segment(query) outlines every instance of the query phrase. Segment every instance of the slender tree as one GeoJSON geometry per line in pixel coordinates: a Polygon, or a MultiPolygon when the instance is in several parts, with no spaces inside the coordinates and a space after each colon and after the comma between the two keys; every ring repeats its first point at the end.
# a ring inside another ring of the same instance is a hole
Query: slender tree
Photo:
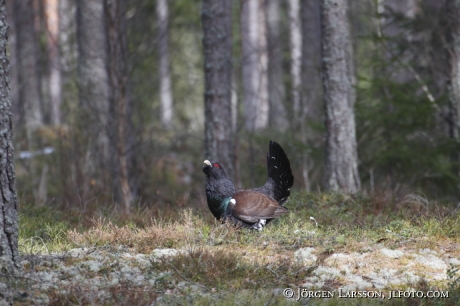
{"type": "Polygon", "coordinates": [[[259,70],[260,80],[258,88],[258,113],[257,128],[266,128],[269,123],[269,101],[268,94],[269,96],[268,87],[268,52],[267,48],[268,44],[267,39],[266,7],[266,0],[259,0],[258,15],[258,45],[257,49],[258,53],[258,64],[257,69],[259,70]]]}
{"type": "Polygon", "coordinates": [[[120,203],[124,206],[126,211],[130,210],[133,198],[130,181],[129,167],[130,163],[129,158],[133,156],[129,152],[128,136],[131,130],[130,109],[130,99],[128,91],[127,43],[126,28],[126,2],[122,0],[104,0],[106,13],[108,50],[108,74],[109,80],[110,124],[109,135],[111,146],[111,166],[113,173],[112,178],[113,182],[112,184],[116,201],[120,203]]]}
{"type": "MultiPolygon", "coordinates": [[[[37,17],[36,7],[32,0],[25,0],[21,1],[14,1],[13,6],[13,11],[15,30],[16,35],[15,39],[17,86],[18,102],[20,111],[21,123],[20,127],[25,127],[27,144],[21,148],[31,150],[35,150],[40,145],[37,139],[36,134],[37,130],[44,125],[43,106],[42,92],[40,84],[42,79],[38,64],[39,60],[39,52],[37,34],[37,30],[34,22],[37,17]]],[[[39,165],[34,159],[30,159],[26,164],[27,169],[30,175],[35,198],[38,205],[43,204],[46,199],[46,194],[45,189],[41,188],[43,186],[42,182],[46,181],[46,166],[42,167],[42,172],[40,175],[39,165]]]]}
{"type": "Polygon", "coordinates": [[[16,52],[10,52],[9,61],[11,69],[10,70],[10,90],[11,100],[17,102],[12,104],[11,112],[20,115],[18,116],[14,116],[13,121],[13,126],[19,126],[19,121],[20,123],[22,113],[21,108],[18,102],[19,101],[18,80],[18,74],[17,70],[18,64],[18,55],[15,48],[16,46],[16,39],[17,35],[15,29],[14,6],[16,2],[6,1],[7,21],[10,26],[8,30],[8,38],[10,49],[16,52]]]}
{"type": "MultiPolygon", "coordinates": [[[[319,118],[322,118],[321,105],[322,100],[321,67],[321,47],[320,0],[302,0],[301,3],[302,45],[301,63],[302,63],[300,96],[301,102],[301,109],[300,128],[302,140],[306,145],[311,147],[320,142],[321,135],[312,128],[314,124],[319,122],[319,118]]],[[[310,191],[311,185],[309,172],[313,163],[311,157],[307,151],[303,156],[303,165],[302,170],[304,181],[305,189],[310,191]]]]}
{"type": "MultiPolygon", "coordinates": [[[[447,80],[447,86],[449,102],[448,121],[449,131],[449,135],[451,139],[457,142],[460,141],[460,0],[452,0],[446,1],[445,8],[445,14],[444,18],[447,22],[446,31],[446,44],[449,73],[447,80]]],[[[457,153],[451,156],[454,171],[456,172],[455,175],[459,175],[460,169],[460,154],[457,153]]]]}
{"type": "Polygon", "coordinates": [[[39,127],[43,125],[43,118],[41,104],[40,86],[38,81],[37,58],[38,53],[37,48],[37,43],[36,32],[34,26],[34,6],[31,0],[26,0],[22,1],[14,1],[14,13],[16,36],[16,44],[15,48],[17,56],[18,92],[19,103],[21,106],[29,142],[32,140],[32,133],[39,127]]]}
{"type": "Polygon", "coordinates": [[[300,96],[301,74],[302,44],[301,27],[300,10],[299,0],[289,0],[289,18],[290,40],[291,67],[290,67],[292,87],[292,97],[294,116],[298,124],[301,117],[300,115],[301,111],[300,96]]]}
{"type": "Polygon", "coordinates": [[[321,0],[301,0],[302,38],[302,77],[301,94],[303,110],[307,120],[318,120],[321,116],[321,112],[320,108],[322,95],[321,72],[321,31],[320,4],[321,0]]]}
{"type": "Polygon", "coordinates": [[[0,135],[0,191],[1,195],[0,200],[0,271],[6,268],[7,272],[13,265],[17,265],[19,260],[18,247],[18,225],[17,202],[17,194],[15,184],[14,152],[12,140],[12,114],[10,113],[11,103],[9,77],[10,68],[6,50],[8,38],[7,34],[8,26],[6,18],[5,0],[0,0],[0,84],[0,128],[2,132],[0,135]]]}
{"type": "Polygon", "coordinates": [[[164,127],[169,128],[171,127],[173,115],[173,104],[170,69],[169,52],[169,19],[168,0],[157,0],[157,6],[158,32],[159,66],[160,92],[161,118],[164,127]]]}
{"type": "Polygon", "coordinates": [[[352,56],[353,57],[348,16],[348,2],[340,0],[323,0],[321,8],[322,58],[324,98],[326,133],[326,188],[333,191],[341,191],[354,193],[360,190],[360,181],[357,168],[358,161],[357,152],[354,109],[355,95],[354,86],[355,80],[352,56]]]}
{"type": "MultiPolygon", "coordinates": [[[[73,81],[70,76],[76,69],[75,65],[76,63],[76,48],[77,46],[74,40],[74,35],[76,31],[76,20],[75,16],[76,4],[73,0],[59,0],[58,4],[59,18],[59,29],[58,31],[59,35],[58,39],[60,64],[59,65],[61,73],[61,86],[65,86],[73,81]]],[[[61,91],[61,100],[66,100],[66,93],[61,91]]]]}
{"type": "Polygon", "coordinates": [[[81,115],[79,119],[81,125],[85,127],[82,132],[87,134],[87,143],[83,143],[78,146],[81,156],[88,155],[94,157],[81,162],[76,169],[81,181],[78,192],[80,196],[85,197],[89,194],[90,178],[96,178],[95,182],[102,190],[111,184],[109,175],[104,175],[104,169],[109,168],[109,140],[108,136],[109,96],[107,65],[107,43],[104,7],[104,0],[87,1],[83,0],[78,0],[76,9],[78,54],[78,86],[80,106],[79,110],[81,115]]]}
{"type": "Polygon", "coordinates": [[[49,61],[49,91],[51,111],[50,113],[51,123],[58,126],[61,122],[61,91],[62,87],[60,63],[61,63],[60,57],[59,46],[59,9],[58,0],[45,0],[45,12],[47,28],[48,55],[49,61]]]}
{"type": "Polygon", "coordinates": [[[205,90],[204,94],[205,110],[205,156],[213,161],[219,161],[225,168],[228,175],[233,179],[235,172],[234,147],[234,142],[232,130],[232,114],[231,93],[232,71],[232,24],[231,20],[232,4],[231,0],[203,0],[201,17],[203,30],[204,71],[205,73],[205,90]]]}
{"type": "Polygon", "coordinates": [[[265,13],[263,9],[263,4],[261,0],[243,0],[241,3],[241,28],[242,50],[242,74],[243,92],[244,120],[246,129],[250,131],[266,128],[268,124],[268,105],[266,57],[266,53],[265,22],[260,22],[260,18],[265,13]]]}
{"type": "Polygon", "coordinates": [[[270,125],[281,131],[285,131],[289,126],[285,104],[284,104],[286,95],[283,77],[283,59],[281,39],[281,24],[280,20],[281,10],[281,5],[280,0],[271,0],[265,2],[266,8],[267,45],[268,59],[268,77],[269,111],[270,109],[269,119],[270,125]]]}

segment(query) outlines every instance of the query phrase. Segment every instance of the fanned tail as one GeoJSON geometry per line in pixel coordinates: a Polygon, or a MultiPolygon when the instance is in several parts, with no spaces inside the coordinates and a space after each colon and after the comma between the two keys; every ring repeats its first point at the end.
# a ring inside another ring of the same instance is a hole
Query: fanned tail
{"type": "Polygon", "coordinates": [[[267,155],[267,160],[268,180],[264,186],[254,189],[257,191],[261,192],[274,198],[277,202],[281,204],[285,203],[290,194],[290,189],[293,185],[294,179],[290,166],[290,162],[281,146],[277,143],[273,141],[270,141],[269,148],[269,152],[267,155]]]}

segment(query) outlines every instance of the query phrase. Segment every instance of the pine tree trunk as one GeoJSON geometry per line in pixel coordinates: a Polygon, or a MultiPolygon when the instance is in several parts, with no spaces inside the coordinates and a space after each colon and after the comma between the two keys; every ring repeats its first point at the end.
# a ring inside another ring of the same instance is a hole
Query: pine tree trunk
{"type": "Polygon", "coordinates": [[[77,171],[81,171],[81,180],[78,184],[81,189],[77,191],[81,197],[85,198],[89,191],[90,179],[94,178],[99,189],[104,189],[111,184],[110,174],[106,174],[106,169],[110,169],[109,160],[109,140],[108,136],[109,96],[107,65],[107,43],[105,27],[104,2],[100,0],[89,1],[83,0],[78,0],[76,9],[78,52],[78,84],[80,108],[80,124],[85,127],[82,133],[89,133],[83,139],[87,139],[87,143],[79,144],[80,153],[82,157],[87,156],[93,157],[82,161],[77,167],[77,171]]]}
{"type": "Polygon", "coordinates": [[[203,46],[204,56],[205,90],[204,96],[205,104],[205,157],[213,161],[218,161],[224,166],[228,176],[233,180],[235,173],[234,142],[232,128],[232,110],[231,95],[232,73],[232,24],[231,20],[232,6],[232,0],[204,0],[202,8],[203,46]]]}
{"type": "Polygon", "coordinates": [[[13,126],[18,127],[20,121],[23,114],[19,101],[18,70],[18,56],[15,48],[17,35],[15,30],[15,26],[14,9],[15,2],[11,1],[7,1],[6,4],[7,17],[7,21],[9,25],[8,34],[9,46],[10,50],[16,52],[10,52],[9,60],[10,64],[10,88],[11,100],[15,102],[13,102],[11,108],[11,112],[18,115],[13,117],[13,126]]]}
{"type": "Polygon", "coordinates": [[[271,0],[266,2],[266,15],[267,35],[268,67],[268,79],[269,111],[270,109],[269,119],[270,125],[281,131],[286,131],[289,125],[286,108],[284,104],[286,94],[283,77],[283,59],[282,50],[280,42],[281,38],[280,31],[280,11],[281,9],[280,0],[271,0]]]}
{"type": "Polygon", "coordinates": [[[348,16],[348,8],[347,1],[335,0],[323,0],[321,8],[322,57],[324,100],[326,122],[326,186],[328,190],[356,193],[360,188],[360,182],[357,169],[357,150],[354,111],[355,94],[354,87],[355,81],[352,55],[353,57],[348,16]]]}
{"type": "Polygon", "coordinates": [[[169,23],[168,0],[157,0],[158,35],[159,51],[159,67],[160,91],[161,119],[164,127],[170,128],[172,124],[173,112],[173,103],[171,83],[169,53],[169,23]]]}
{"type": "Polygon", "coordinates": [[[2,271],[6,269],[9,273],[11,267],[18,264],[19,260],[18,247],[18,225],[17,202],[17,196],[15,184],[14,152],[12,140],[12,114],[10,113],[11,103],[9,77],[10,68],[6,50],[7,48],[7,35],[8,25],[6,19],[5,0],[0,0],[0,101],[0,129],[2,132],[0,136],[0,240],[0,270],[2,271]]]}
{"type": "MultiPolygon", "coordinates": [[[[62,84],[66,84],[66,82],[70,82],[69,78],[72,71],[75,70],[76,55],[77,53],[76,48],[77,46],[73,36],[76,31],[76,4],[71,0],[59,0],[58,6],[59,14],[59,47],[60,63],[62,78],[62,84]]],[[[64,100],[65,92],[62,92],[62,100],[64,100]]]]}
{"type": "Polygon", "coordinates": [[[130,182],[129,168],[128,151],[128,137],[130,128],[129,123],[131,122],[128,117],[129,113],[128,78],[127,59],[127,50],[126,21],[125,17],[126,11],[126,3],[122,0],[105,0],[106,17],[108,40],[108,70],[110,94],[109,95],[111,120],[110,138],[113,157],[113,161],[112,166],[115,170],[113,178],[113,187],[116,201],[122,204],[127,212],[130,210],[133,198],[130,182]]]}
{"type": "Polygon", "coordinates": [[[32,140],[32,133],[39,127],[43,125],[43,118],[41,106],[41,98],[38,78],[37,61],[37,45],[36,32],[34,26],[34,12],[32,0],[25,0],[21,1],[14,1],[14,13],[16,36],[16,44],[18,83],[19,104],[23,110],[23,118],[25,118],[25,123],[29,141],[32,140]]]}
{"type": "MultiPolygon", "coordinates": [[[[13,12],[16,34],[15,45],[17,63],[16,68],[17,75],[18,97],[18,102],[20,109],[20,115],[25,128],[27,143],[25,149],[32,150],[36,150],[39,145],[35,132],[44,124],[42,104],[43,102],[41,92],[40,83],[41,77],[39,72],[38,61],[39,56],[36,31],[34,23],[36,15],[35,7],[32,0],[25,0],[21,1],[14,1],[13,8],[13,12]]],[[[30,159],[26,164],[31,179],[35,197],[39,205],[44,203],[43,193],[39,190],[40,180],[39,168],[36,160],[30,159]]]]}

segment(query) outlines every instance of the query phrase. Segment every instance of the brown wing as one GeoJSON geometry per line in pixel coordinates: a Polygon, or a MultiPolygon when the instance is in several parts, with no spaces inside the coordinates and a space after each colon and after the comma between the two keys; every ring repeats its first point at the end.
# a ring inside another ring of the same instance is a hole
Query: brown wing
{"type": "Polygon", "coordinates": [[[233,198],[236,202],[233,208],[232,214],[236,217],[246,222],[251,223],[257,222],[261,219],[272,219],[280,216],[288,212],[286,208],[279,205],[277,201],[271,197],[259,192],[251,190],[245,190],[243,191],[237,191],[233,196],[233,198]]]}

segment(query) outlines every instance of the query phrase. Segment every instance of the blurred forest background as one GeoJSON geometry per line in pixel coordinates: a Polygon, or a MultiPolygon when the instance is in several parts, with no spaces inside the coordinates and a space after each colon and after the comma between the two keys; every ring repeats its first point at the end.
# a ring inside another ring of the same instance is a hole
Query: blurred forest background
{"type": "MultiPolygon", "coordinates": [[[[204,74],[202,11],[209,1],[173,0],[15,0],[6,2],[10,27],[9,42],[17,181],[20,203],[84,208],[89,204],[151,207],[204,205],[204,177],[201,171],[204,154],[205,129],[204,74]]],[[[349,0],[348,18],[350,22],[356,98],[354,104],[360,190],[365,193],[404,194],[421,191],[427,197],[457,202],[460,195],[460,148],[459,144],[460,70],[460,5],[444,0],[349,0]]],[[[233,177],[238,187],[260,187],[266,180],[265,157],[270,139],[281,143],[290,159],[295,178],[294,190],[325,190],[324,118],[321,48],[321,0],[236,0],[231,3],[232,48],[231,99],[235,165],[233,177]]]]}

